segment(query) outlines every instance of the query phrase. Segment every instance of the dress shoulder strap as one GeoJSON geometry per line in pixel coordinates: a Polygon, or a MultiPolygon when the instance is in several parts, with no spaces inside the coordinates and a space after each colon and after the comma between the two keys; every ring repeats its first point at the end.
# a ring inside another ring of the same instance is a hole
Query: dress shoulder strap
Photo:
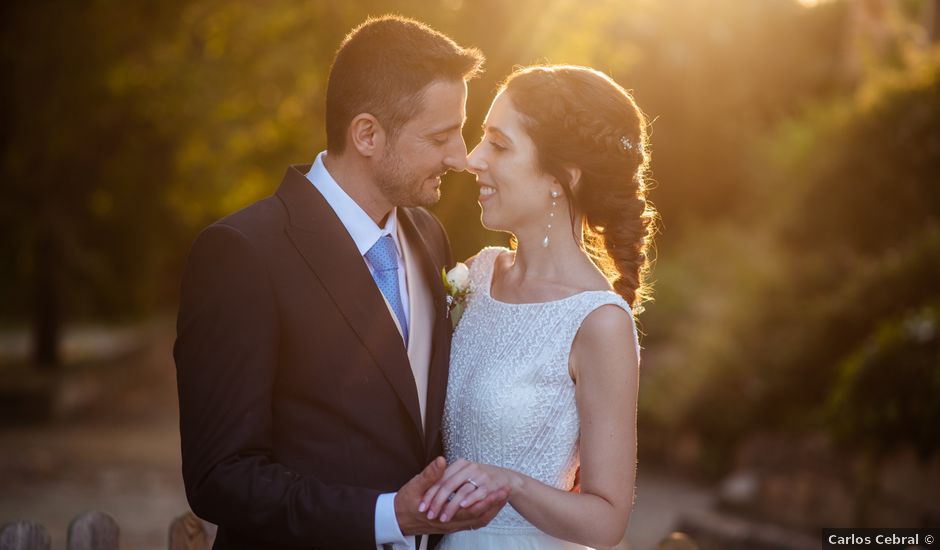
{"type": "Polygon", "coordinates": [[[566,335],[567,345],[569,349],[577,333],[588,316],[597,309],[606,305],[611,305],[619,307],[625,311],[630,318],[630,333],[624,336],[633,340],[638,356],[640,349],[638,334],[632,309],[628,303],[619,295],[612,291],[588,291],[575,296],[564,319],[562,333],[566,335]]]}
{"type": "Polygon", "coordinates": [[[482,249],[474,258],[470,268],[471,291],[474,293],[489,293],[496,260],[501,253],[509,251],[504,247],[490,246],[482,249]]]}

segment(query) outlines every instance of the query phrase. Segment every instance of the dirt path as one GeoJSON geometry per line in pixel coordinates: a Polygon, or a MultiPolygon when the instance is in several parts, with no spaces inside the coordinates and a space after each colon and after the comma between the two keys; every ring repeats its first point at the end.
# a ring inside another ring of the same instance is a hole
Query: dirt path
{"type": "Polygon", "coordinates": [[[630,524],[627,531],[627,544],[620,546],[624,550],[654,550],[657,544],[673,530],[679,517],[683,513],[695,510],[710,509],[713,505],[712,493],[706,487],[659,473],[654,470],[645,469],[641,466],[638,475],[635,507],[631,515],[630,524]]]}
{"type": "Polygon", "coordinates": [[[121,529],[120,541],[122,549],[166,550],[168,526],[172,519],[188,509],[179,472],[177,427],[111,428],[79,426],[38,431],[17,431],[0,434],[0,448],[14,450],[23,457],[19,464],[3,464],[3,490],[0,494],[0,524],[22,518],[42,523],[50,532],[53,550],[65,549],[67,526],[76,515],[89,510],[103,511],[114,517],[121,529]]]}

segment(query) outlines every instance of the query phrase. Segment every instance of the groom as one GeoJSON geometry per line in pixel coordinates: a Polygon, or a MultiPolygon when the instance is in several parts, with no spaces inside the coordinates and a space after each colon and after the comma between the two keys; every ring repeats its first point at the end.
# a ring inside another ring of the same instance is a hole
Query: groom
{"type": "Polygon", "coordinates": [[[428,520],[416,511],[423,492],[443,475],[441,424],[451,339],[440,270],[452,262],[448,240],[439,222],[423,208],[439,200],[442,174],[464,168],[467,151],[460,131],[465,118],[466,82],[480,71],[482,55],[417,22],[396,16],[367,20],[344,39],[330,71],[326,105],[327,148],[312,165],[290,166],[276,194],[218,221],[202,232],[193,245],[183,278],[174,357],[177,368],[183,472],[188,500],[196,514],[218,525],[216,549],[325,548],[362,549],[427,547],[427,535],[485,526],[505,503],[506,491],[497,491],[447,524],[428,520]]]}

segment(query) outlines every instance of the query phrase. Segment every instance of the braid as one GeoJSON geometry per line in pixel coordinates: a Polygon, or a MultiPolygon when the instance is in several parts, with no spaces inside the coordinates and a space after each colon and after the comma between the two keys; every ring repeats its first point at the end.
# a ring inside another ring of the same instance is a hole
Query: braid
{"type": "Polygon", "coordinates": [[[639,313],[643,302],[651,299],[651,290],[647,280],[650,270],[650,252],[655,226],[656,212],[646,198],[646,178],[650,168],[645,117],[625,90],[604,74],[589,68],[566,66],[536,66],[517,71],[508,78],[504,86],[517,111],[521,112],[527,130],[536,145],[540,167],[561,183],[572,206],[572,217],[582,213],[585,249],[611,282],[615,290],[639,313]],[[573,165],[581,169],[581,179],[573,190],[565,168],[573,165]]]}

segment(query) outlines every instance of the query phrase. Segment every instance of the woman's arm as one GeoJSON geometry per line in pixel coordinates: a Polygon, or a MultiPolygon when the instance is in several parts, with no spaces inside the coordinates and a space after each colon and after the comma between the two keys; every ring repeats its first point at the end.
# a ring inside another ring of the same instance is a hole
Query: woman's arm
{"type": "Polygon", "coordinates": [[[460,461],[450,465],[441,482],[430,489],[421,503],[431,516],[439,515],[446,522],[460,506],[469,506],[487,494],[491,487],[512,486],[510,504],[531,523],[549,535],[588,546],[614,546],[623,538],[633,503],[635,476],[636,442],[636,408],[639,373],[638,356],[633,337],[633,320],[627,312],[617,306],[607,305],[597,309],[586,318],[573,343],[569,367],[576,384],[576,401],[580,418],[581,456],[581,493],[574,493],[554,488],[517,472],[493,466],[460,461]],[[447,497],[455,492],[456,496],[448,502],[447,497]],[[468,482],[471,478],[478,488],[468,482]]]}

